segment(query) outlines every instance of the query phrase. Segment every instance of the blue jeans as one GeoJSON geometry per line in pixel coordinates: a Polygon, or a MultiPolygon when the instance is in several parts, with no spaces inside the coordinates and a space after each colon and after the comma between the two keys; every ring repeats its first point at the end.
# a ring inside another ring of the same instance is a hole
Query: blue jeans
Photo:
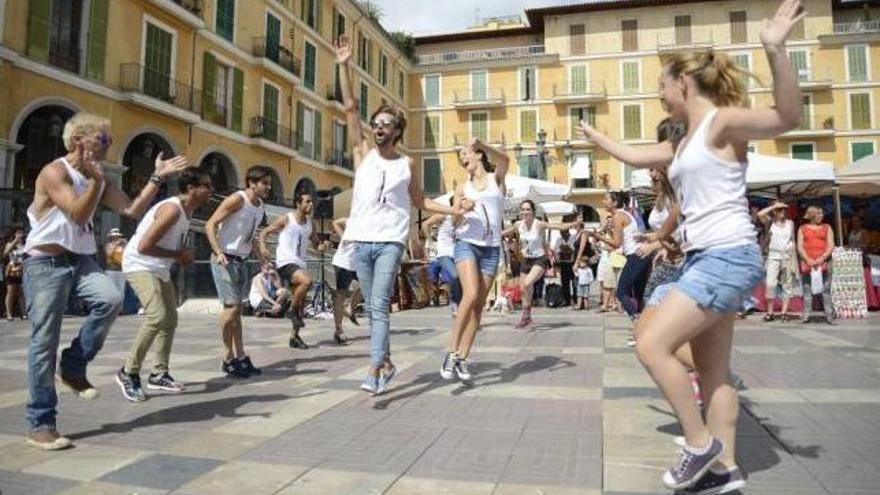
{"type": "Polygon", "coordinates": [[[447,256],[439,257],[432,261],[429,267],[429,276],[434,282],[440,273],[449,285],[451,302],[459,305],[462,295],[462,290],[455,266],[454,258],[447,256]]]}
{"type": "Polygon", "coordinates": [[[617,296],[624,310],[631,319],[640,313],[642,306],[643,308],[645,290],[652,265],[652,257],[650,256],[643,258],[636,254],[631,254],[627,256],[627,260],[618,279],[617,296]]]}
{"type": "Polygon", "coordinates": [[[29,258],[24,261],[24,287],[27,304],[27,310],[32,326],[32,332],[28,356],[28,374],[29,396],[26,415],[30,431],[54,430],[56,426],[56,412],[57,398],[55,387],[56,358],[61,332],[62,315],[72,294],[86,302],[89,312],[77,336],[61,354],[60,364],[62,374],[72,377],[85,377],[87,363],[93,359],[102,346],[109,330],[122,307],[122,296],[111,279],[106,276],[98,265],[94,256],[66,254],[52,257],[29,258]]]}
{"type": "Polygon", "coordinates": [[[368,243],[358,242],[356,246],[355,257],[356,270],[364,298],[366,311],[369,316],[371,336],[371,366],[376,369],[382,366],[387,356],[390,356],[390,345],[389,332],[390,328],[389,311],[391,299],[399,269],[404,247],[402,244],[390,242],[380,243],[368,243]]]}

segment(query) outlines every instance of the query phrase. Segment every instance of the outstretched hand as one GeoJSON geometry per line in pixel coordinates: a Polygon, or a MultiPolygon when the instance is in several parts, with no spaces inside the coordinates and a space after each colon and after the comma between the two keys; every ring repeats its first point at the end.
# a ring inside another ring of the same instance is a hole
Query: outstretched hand
{"type": "Polygon", "coordinates": [[[760,34],[760,39],[765,47],[774,46],[783,46],[795,25],[803,19],[807,14],[803,7],[801,0],[783,0],[772,19],[766,20],[760,34]]]}
{"type": "Polygon", "coordinates": [[[343,34],[334,44],[334,48],[336,57],[336,62],[339,64],[345,64],[351,59],[352,53],[352,44],[350,38],[343,34]]]}
{"type": "Polygon", "coordinates": [[[163,152],[160,152],[155,161],[155,174],[160,177],[167,177],[179,173],[185,169],[196,165],[194,164],[190,164],[188,160],[185,156],[178,156],[165,160],[163,158],[163,152]]]}

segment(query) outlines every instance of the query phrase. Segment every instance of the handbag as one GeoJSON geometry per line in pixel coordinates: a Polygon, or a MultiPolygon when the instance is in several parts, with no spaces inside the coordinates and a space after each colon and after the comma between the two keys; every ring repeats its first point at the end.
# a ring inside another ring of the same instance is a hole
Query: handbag
{"type": "Polygon", "coordinates": [[[615,251],[610,253],[609,257],[612,268],[617,269],[622,269],[626,263],[627,259],[622,253],[615,251]]]}

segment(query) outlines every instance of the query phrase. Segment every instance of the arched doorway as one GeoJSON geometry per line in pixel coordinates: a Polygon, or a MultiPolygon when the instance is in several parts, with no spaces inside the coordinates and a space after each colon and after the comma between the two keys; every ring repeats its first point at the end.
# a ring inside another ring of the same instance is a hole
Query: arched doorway
{"type": "MultiPolygon", "coordinates": [[[[122,189],[131,197],[135,197],[147,183],[154,170],[155,159],[162,152],[165,159],[176,155],[173,148],[167,140],[158,134],[147,132],[138,135],[129,143],[124,152],[123,159],[123,164],[127,169],[122,178],[122,189]]],[[[167,185],[163,185],[157,198],[163,198],[167,196],[167,185]]]]}
{"type": "Polygon", "coordinates": [[[211,176],[215,193],[221,195],[225,196],[236,191],[240,187],[234,165],[229,157],[220,152],[211,152],[204,157],[199,165],[200,169],[207,172],[211,176]]]}
{"type": "Polygon", "coordinates": [[[268,203],[281,205],[284,204],[284,190],[283,183],[277,173],[272,167],[266,166],[266,168],[270,171],[271,181],[271,192],[267,201],[268,203]]]}
{"type": "Polygon", "coordinates": [[[62,137],[64,126],[75,112],[67,107],[56,105],[48,105],[37,108],[25,119],[18,131],[16,138],[17,144],[23,145],[23,149],[16,154],[13,182],[10,186],[13,190],[33,192],[36,178],[43,166],[66,154],[62,137]]]}
{"type": "Polygon", "coordinates": [[[307,193],[312,196],[313,200],[315,198],[316,186],[312,180],[308,178],[301,178],[297,183],[294,189],[294,199],[298,193],[307,193]]]}

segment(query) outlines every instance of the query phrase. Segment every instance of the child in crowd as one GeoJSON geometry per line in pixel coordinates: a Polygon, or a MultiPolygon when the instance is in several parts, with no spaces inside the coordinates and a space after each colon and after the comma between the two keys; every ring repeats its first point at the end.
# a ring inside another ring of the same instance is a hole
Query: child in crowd
{"type": "Polygon", "coordinates": [[[577,304],[574,309],[579,310],[589,310],[591,306],[590,301],[590,286],[594,279],[594,275],[589,265],[586,257],[581,257],[578,261],[576,272],[577,280],[577,304]]]}

